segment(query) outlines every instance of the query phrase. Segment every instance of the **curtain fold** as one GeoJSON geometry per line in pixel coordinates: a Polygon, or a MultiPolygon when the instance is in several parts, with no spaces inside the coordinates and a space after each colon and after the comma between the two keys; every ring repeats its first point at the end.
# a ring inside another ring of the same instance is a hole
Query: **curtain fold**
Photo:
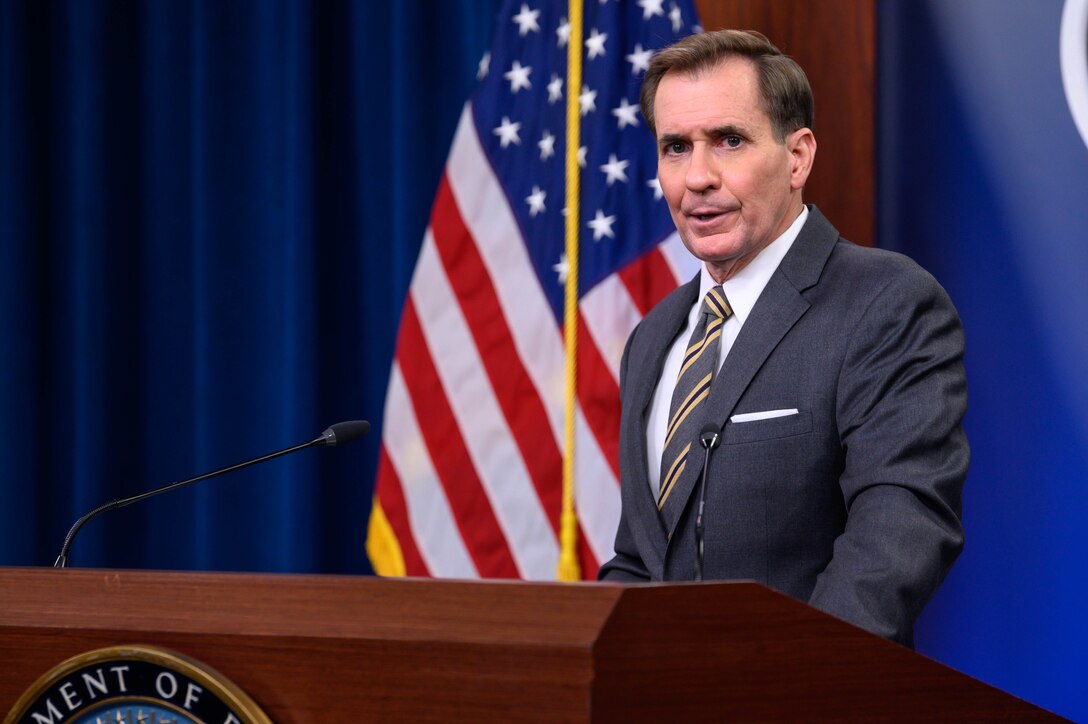
{"type": "Polygon", "coordinates": [[[399,314],[454,126],[492,32],[498,0],[379,3],[292,2],[0,2],[0,416],[3,500],[0,510],[0,565],[50,565],[75,517],[103,502],[313,438],[334,421],[369,418],[376,428],[364,441],[342,449],[311,450],[103,516],[80,532],[70,560],[78,566],[270,571],[367,572],[364,539],[380,435],[380,418],[399,314]]]}

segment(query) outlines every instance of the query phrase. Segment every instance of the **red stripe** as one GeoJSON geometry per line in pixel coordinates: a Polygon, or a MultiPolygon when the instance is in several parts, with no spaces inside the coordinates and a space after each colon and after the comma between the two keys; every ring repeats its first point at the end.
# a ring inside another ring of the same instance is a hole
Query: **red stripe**
{"type": "Polygon", "coordinates": [[[599,568],[599,564],[594,555],[589,545],[586,536],[580,526],[579,533],[578,544],[577,548],[581,567],[581,572],[583,580],[595,580],[599,568]]]}
{"type": "MultiPolygon", "coordinates": [[[[493,283],[473,238],[465,225],[449,185],[448,178],[443,175],[432,212],[431,227],[439,254],[513,438],[517,445],[544,511],[558,537],[561,499],[562,456],[550,426],[545,407],[520,357],[493,283]]],[[[532,330],[532,334],[548,334],[551,330],[532,330]]]]}
{"type": "Polygon", "coordinates": [[[426,434],[424,438],[438,477],[445,491],[458,528],[481,577],[518,578],[519,573],[469,454],[425,342],[413,301],[409,296],[404,308],[397,357],[417,419],[425,422],[426,434]]]}
{"type": "MultiPolygon", "coordinates": [[[[612,467],[617,480],[619,480],[619,463],[620,392],[615,380],[581,318],[579,325],[579,397],[588,423],[602,450],[612,467]]],[[[640,313],[644,316],[659,302],[677,287],[676,279],[659,249],[655,248],[617,272],[620,278],[640,313]]]]}
{"type": "Polygon", "coordinates": [[[639,311],[644,316],[667,295],[677,288],[676,278],[661,252],[657,247],[629,264],[618,272],[619,276],[639,311]]]}
{"type": "Polygon", "coordinates": [[[406,503],[399,478],[389,460],[384,444],[380,451],[376,488],[377,498],[398,542],[404,562],[407,576],[429,576],[430,573],[417,547],[411,531],[406,503]]]}
{"type": "Polygon", "coordinates": [[[587,423],[615,475],[615,479],[619,481],[619,452],[620,396],[619,387],[588,330],[583,317],[579,316],[578,353],[578,397],[587,423]]]}

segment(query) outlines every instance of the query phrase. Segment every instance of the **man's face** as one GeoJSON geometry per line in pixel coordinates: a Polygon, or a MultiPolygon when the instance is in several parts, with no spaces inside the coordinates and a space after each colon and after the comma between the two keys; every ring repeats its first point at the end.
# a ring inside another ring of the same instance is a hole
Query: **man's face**
{"type": "Polygon", "coordinates": [[[693,76],[671,72],[662,77],[655,96],[659,181],[679,233],[690,253],[707,263],[709,271],[719,283],[736,273],[792,224],[801,209],[801,191],[807,178],[815,151],[815,141],[809,128],[792,132],[783,143],[774,132],[770,119],[760,106],[757,71],[751,62],[743,58],[728,58],[716,67],[693,76]]]}

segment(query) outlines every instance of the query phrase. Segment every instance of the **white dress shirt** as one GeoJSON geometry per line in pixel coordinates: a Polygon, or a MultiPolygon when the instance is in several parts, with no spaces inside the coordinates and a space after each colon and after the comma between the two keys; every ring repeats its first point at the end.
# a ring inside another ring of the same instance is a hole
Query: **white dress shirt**
{"type": "MultiPolygon", "coordinates": [[[[808,208],[804,206],[798,217],[784,233],[764,249],[746,266],[722,285],[726,297],[733,312],[723,325],[717,368],[720,369],[742,327],[767,283],[794,242],[808,217],[808,208]]],[[[655,500],[658,494],[661,462],[672,397],[689,336],[697,321],[706,292],[717,285],[704,264],[701,269],[699,294],[689,313],[687,323],[670,348],[652,399],[647,428],[647,463],[649,483],[655,500]]]]}

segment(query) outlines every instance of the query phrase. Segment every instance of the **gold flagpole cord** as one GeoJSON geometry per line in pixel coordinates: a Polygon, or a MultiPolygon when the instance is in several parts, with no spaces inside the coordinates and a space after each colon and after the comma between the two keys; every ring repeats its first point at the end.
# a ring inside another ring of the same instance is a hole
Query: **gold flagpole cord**
{"type": "Polygon", "coordinates": [[[575,431],[577,400],[577,358],[580,194],[580,170],[578,162],[578,151],[580,147],[580,113],[579,94],[582,83],[582,59],[583,9],[581,0],[568,0],[568,20],[570,27],[568,47],[566,147],[565,162],[565,239],[567,274],[565,285],[564,318],[565,350],[565,441],[563,458],[562,507],[560,523],[560,555],[557,576],[560,581],[574,581],[582,579],[577,552],[578,525],[575,509],[574,481],[575,431]]]}

